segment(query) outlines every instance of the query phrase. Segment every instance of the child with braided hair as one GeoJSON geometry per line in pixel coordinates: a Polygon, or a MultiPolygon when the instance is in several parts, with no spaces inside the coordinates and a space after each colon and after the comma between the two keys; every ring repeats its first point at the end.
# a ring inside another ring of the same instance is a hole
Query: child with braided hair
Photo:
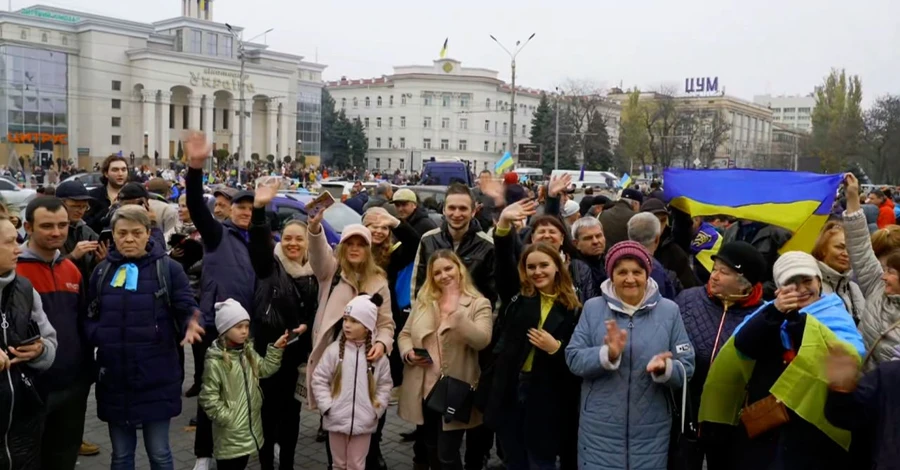
{"type": "Polygon", "coordinates": [[[376,430],[378,421],[387,409],[393,384],[387,357],[383,356],[373,362],[367,361],[367,353],[372,347],[373,332],[376,328],[378,308],[384,300],[377,294],[371,296],[363,294],[353,299],[345,308],[340,338],[328,346],[313,373],[311,381],[311,389],[323,417],[323,428],[329,432],[329,441],[334,470],[364,470],[371,436],[376,430]]]}

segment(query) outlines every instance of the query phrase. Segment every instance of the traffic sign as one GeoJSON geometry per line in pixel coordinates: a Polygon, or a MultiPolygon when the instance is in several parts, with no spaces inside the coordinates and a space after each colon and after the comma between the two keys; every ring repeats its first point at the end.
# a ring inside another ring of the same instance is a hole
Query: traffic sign
{"type": "Polygon", "coordinates": [[[520,143],[518,146],[517,159],[518,157],[518,165],[524,167],[540,167],[542,161],[541,148],[540,144],[520,143]]]}

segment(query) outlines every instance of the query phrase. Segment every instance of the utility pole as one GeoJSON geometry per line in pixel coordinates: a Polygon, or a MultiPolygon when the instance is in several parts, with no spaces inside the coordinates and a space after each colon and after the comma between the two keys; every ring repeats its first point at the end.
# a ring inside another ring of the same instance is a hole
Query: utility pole
{"type": "Polygon", "coordinates": [[[555,136],[554,159],[554,169],[559,169],[559,165],[558,161],[559,157],[559,100],[561,92],[557,86],[556,88],[557,94],[556,98],[555,123],[555,136]]]}
{"type": "Polygon", "coordinates": [[[510,123],[508,147],[508,151],[512,154],[515,152],[514,147],[515,123],[515,117],[516,109],[515,105],[516,87],[515,83],[516,75],[516,57],[521,50],[526,46],[535,35],[537,33],[532,33],[524,43],[517,41],[515,51],[511,52],[505,47],[492,35],[490,35],[491,39],[495,41],[510,57],[511,61],[511,85],[510,116],[510,123]]]}
{"type": "MultiPolygon", "coordinates": [[[[238,148],[238,166],[237,171],[238,183],[242,185],[242,169],[243,163],[249,159],[245,146],[246,113],[245,90],[245,66],[246,62],[245,49],[245,43],[237,33],[233,30],[232,26],[226,23],[226,27],[231,34],[238,46],[238,58],[240,62],[239,83],[239,125],[238,148]]],[[[271,28],[249,40],[248,42],[265,35],[272,31],[275,28],[271,28]]]]}

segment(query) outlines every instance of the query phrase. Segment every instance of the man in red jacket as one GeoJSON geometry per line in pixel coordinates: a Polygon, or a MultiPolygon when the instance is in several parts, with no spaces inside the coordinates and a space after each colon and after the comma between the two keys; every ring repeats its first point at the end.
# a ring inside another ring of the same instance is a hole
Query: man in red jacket
{"type": "Polygon", "coordinates": [[[896,224],[896,218],[894,212],[894,203],[891,198],[887,197],[883,191],[876,189],[869,193],[867,200],[867,203],[875,205],[879,208],[879,214],[877,220],[877,225],[879,229],[887,228],[887,226],[896,224]]]}

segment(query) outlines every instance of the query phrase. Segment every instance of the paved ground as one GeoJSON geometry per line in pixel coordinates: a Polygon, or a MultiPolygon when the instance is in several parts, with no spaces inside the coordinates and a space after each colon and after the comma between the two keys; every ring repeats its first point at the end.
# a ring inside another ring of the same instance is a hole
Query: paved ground
{"type": "MultiPolygon", "coordinates": [[[[193,453],[194,431],[187,427],[190,419],[196,412],[197,400],[184,398],[182,415],[173,419],[170,434],[170,440],[176,470],[192,470],[195,460],[193,453]]],[[[406,470],[412,468],[412,443],[402,443],[398,433],[410,431],[413,427],[396,416],[396,405],[389,409],[389,417],[385,427],[382,448],[389,470],[406,470]]],[[[313,470],[326,469],[326,454],[324,445],[314,441],[319,422],[318,415],[304,409],[301,415],[301,432],[296,453],[295,468],[313,470]]],[[[101,447],[101,455],[89,457],[80,457],[77,468],[81,470],[100,470],[109,468],[111,446],[106,424],[96,419],[96,402],[92,392],[89,399],[85,434],[85,438],[101,447]]],[[[137,469],[150,469],[139,431],[137,469]]],[[[190,348],[185,348],[188,355],[185,362],[188,369],[186,376],[193,377],[193,362],[190,348]]],[[[254,459],[248,468],[255,469],[260,468],[258,463],[254,459]]],[[[186,389],[192,384],[189,378],[185,385],[186,389]]]]}

